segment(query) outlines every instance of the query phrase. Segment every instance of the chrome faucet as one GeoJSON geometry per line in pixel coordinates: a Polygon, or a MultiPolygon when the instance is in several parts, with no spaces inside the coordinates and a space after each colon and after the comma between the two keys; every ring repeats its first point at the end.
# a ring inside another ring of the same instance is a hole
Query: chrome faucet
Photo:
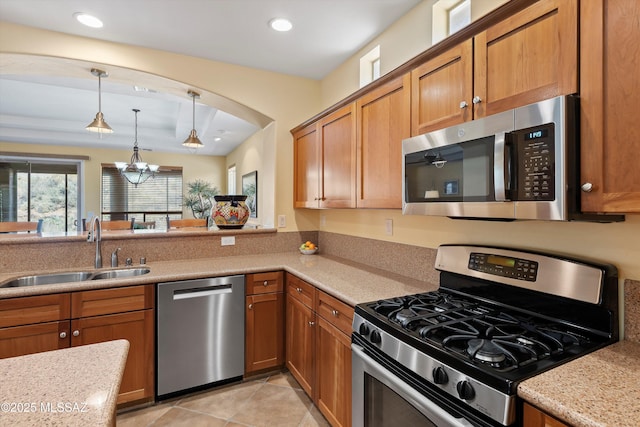
{"type": "Polygon", "coordinates": [[[101,224],[100,219],[96,216],[94,216],[91,221],[88,231],[87,242],[96,242],[95,268],[102,268],[101,242],[101,224]]]}

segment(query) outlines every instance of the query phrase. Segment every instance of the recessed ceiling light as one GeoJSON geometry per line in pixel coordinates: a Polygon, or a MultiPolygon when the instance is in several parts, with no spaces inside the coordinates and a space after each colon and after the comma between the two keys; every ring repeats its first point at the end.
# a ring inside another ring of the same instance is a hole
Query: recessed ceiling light
{"type": "Polygon", "coordinates": [[[270,27],[275,30],[281,32],[285,32],[291,30],[293,25],[292,24],[288,19],[284,18],[273,18],[269,23],[270,27]]]}
{"type": "Polygon", "coordinates": [[[78,12],[73,15],[76,19],[78,21],[84,25],[94,28],[103,28],[103,22],[96,17],[82,12],[78,12]]]}
{"type": "Polygon", "coordinates": [[[214,140],[215,141],[217,141],[215,142],[219,141],[223,139],[220,137],[215,137],[214,140]]]}

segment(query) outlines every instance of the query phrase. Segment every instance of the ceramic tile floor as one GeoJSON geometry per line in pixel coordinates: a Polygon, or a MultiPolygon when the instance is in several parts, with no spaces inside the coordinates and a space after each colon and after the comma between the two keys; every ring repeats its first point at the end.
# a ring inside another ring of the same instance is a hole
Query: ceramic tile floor
{"type": "Polygon", "coordinates": [[[298,384],[288,372],[284,372],[254,380],[224,386],[215,389],[160,403],[153,406],[121,413],[117,417],[116,427],[170,426],[207,427],[289,427],[329,427],[329,424],[298,384]]]}

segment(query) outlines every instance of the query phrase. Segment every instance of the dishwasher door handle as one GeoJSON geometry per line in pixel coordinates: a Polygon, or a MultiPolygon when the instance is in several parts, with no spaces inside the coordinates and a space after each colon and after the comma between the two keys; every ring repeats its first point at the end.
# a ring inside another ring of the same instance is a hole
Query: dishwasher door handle
{"type": "Polygon", "coordinates": [[[173,300],[177,300],[212,296],[214,295],[229,294],[233,292],[231,284],[226,284],[222,285],[219,285],[202,287],[198,288],[190,288],[174,290],[173,295],[173,300]]]}

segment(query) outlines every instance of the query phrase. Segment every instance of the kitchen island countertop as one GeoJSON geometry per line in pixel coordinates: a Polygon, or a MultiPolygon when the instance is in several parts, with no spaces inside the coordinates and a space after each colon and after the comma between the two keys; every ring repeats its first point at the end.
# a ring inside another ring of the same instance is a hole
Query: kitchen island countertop
{"type": "Polygon", "coordinates": [[[2,398],[0,416],[0,425],[18,427],[25,426],[55,426],[94,427],[115,425],[115,415],[116,403],[130,343],[124,339],[96,344],[88,345],[4,359],[0,359],[0,375],[3,379],[0,387],[2,398]]]}
{"type": "Polygon", "coordinates": [[[540,409],[564,422],[576,427],[637,427],[640,419],[640,343],[629,341],[621,341],[572,361],[520,383],[518,387],[518,395],[540,409]]]}

